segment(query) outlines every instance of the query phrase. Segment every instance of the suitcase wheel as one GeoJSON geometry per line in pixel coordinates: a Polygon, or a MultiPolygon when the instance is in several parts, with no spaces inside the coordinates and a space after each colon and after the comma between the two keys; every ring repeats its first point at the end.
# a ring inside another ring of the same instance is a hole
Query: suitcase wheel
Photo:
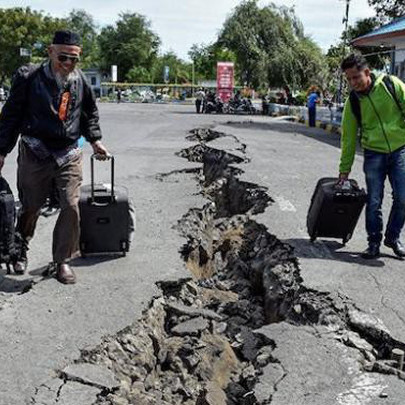
{"type": "Polygon", "coordinates": [[[350,234],[349,234],[345,236],[342,241],[344,246],[345,244],[346,246],[346,244],[350,239],[352,235],[350,234]]]}
{"type": "Polygon", "coordinates": [[[83,258],[87,257],[86,256],[85,250],[86,246],[85,242],[81,242],[80,245],[80,249],[81,257],[83,258]]]}
{"type": "Polygon", "coordinates": [[[121,241],[120,243],[120,247],[123,254],[123,256],[125,256],[127,251],[129,250],[129,245],[127,241],[121,241]]]}

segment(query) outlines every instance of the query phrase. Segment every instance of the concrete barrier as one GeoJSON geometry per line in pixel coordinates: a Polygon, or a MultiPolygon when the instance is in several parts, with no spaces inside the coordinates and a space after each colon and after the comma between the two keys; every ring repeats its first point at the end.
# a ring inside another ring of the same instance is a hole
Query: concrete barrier
{"type": "MultiPolygon", "coordinates": [[[[334,133],[340,133],[341,129],[342,108],[338,107],[317,107],[316,116],[316,126],[334,133]]],[[[290,106],[271,103],[269,105],[269,115],[274,116],[295,116],[298,122],[309,124],[308,123],[308,108],[301,106],[290,106]]]]}

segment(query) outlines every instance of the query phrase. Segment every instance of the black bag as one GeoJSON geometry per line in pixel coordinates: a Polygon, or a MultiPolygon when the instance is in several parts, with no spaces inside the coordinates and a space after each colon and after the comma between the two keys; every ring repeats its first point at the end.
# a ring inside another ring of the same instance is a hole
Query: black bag
{"type": "Polygon", "coordinates": [[[15,261],[17,254],[17,247],[15,230],[16,214],[16,209],[14,197],[8,183],[4,177],[0,177],[0,264],[6,264],[7,268],[7,273],[10,273],[10,265],[15,261]]]}
{"type": "Polygon", "coordinates": [[[114,253],[121,253],[124,255],[129,251],[130,245],[135,228],[135,220],[134,209],[128,198],[128,192],[126,188],[121,186],[115,186],[114,181],[114,157],[111,157],[111,184],[94,184],[94,163],[95,155],[91,156],[91,184],[81,187],[81,196],[79,202],[80,214],[81,218],[80,225],[80,248],[82,256],[89,254],[114,253]]]}
{"type": "Polygon", "coordinates": [[[364,189],[360,189],[355,180],[349,180],[350,184],[350,189],[345,189],[337,185],[338,179],[334,178],[322,178],[318,182],[314,193],[312,197],[307,219],[307,228],[311,241],[315,241],[317,237],[323,237],[342,238],[344,244],[349,241],[352,236],[362,210],[366,201],[366,193],[364,189]]]}

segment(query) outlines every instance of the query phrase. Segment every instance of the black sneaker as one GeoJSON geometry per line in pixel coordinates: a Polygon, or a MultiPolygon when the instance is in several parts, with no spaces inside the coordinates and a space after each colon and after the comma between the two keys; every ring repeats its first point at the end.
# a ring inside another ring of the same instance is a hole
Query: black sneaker
{"type": "Polygon", "coordinates": [[[390,241],[386,239],[384,241],[384,245],[392,249],[394,253],[397,257],[404,258],[405,256],[405,249],[401,242],[398,240],[394,241],[390,241]]]}
{"type": "Polygon", "coordinates": [[[20,275],[24,274],[27,268],[28,263],[27,256],[28,246],[28,242],[24,239],[17,233],[16,236],[17,253],[17,257],[14,262],[13,265],[13,269],[15,273],[20,275]]]}
{"type": "Polygon", "coordinates": [[[22,275],[24,274],[27,268],[28,263],[27,259],[20,259],[13,263],[13,269],[15,273],[15,274],[22,275]]]}
{"type": "Polygon", "coordinates": [[[380,256],[380,251],[379,244],[377,243],[370,243],[368,247],[361,255],[362,258],[367,259],[374,259],[380,256]]]}

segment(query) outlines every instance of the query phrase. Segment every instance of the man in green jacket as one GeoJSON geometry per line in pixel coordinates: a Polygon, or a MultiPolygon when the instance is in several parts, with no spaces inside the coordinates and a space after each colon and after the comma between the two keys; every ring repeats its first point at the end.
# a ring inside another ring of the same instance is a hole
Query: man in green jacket
{"type": "Polygon", "coordinates": [[[358,98],[360,110],[360,116],[354,113],[355,108],[349,97],[346,101],[343,112],[341,145],[342,149],[339,171],[339,180],[342,184],[349,176],[355,156],[356,146],[359,132],[362,146],[364,150],[364,170],[368,194],[366,210],[366,228],[368,236],[368,247],[362,255],[363,258],[372,259],[379,256],[383,230],[382,205],[385,181],[388,176],[393,192],[393,202],[385,233],[384,244],[392,249],[398,257],[405,257],[405,249],[399,239],[405,220],[405,84],[395,77],[391,79],[399,106],[391,94],[383,80],[384,75],[376,77],[371,73],[364,56],[353,54],[344,59],[341,66],[351,87],[358,98]]]}

